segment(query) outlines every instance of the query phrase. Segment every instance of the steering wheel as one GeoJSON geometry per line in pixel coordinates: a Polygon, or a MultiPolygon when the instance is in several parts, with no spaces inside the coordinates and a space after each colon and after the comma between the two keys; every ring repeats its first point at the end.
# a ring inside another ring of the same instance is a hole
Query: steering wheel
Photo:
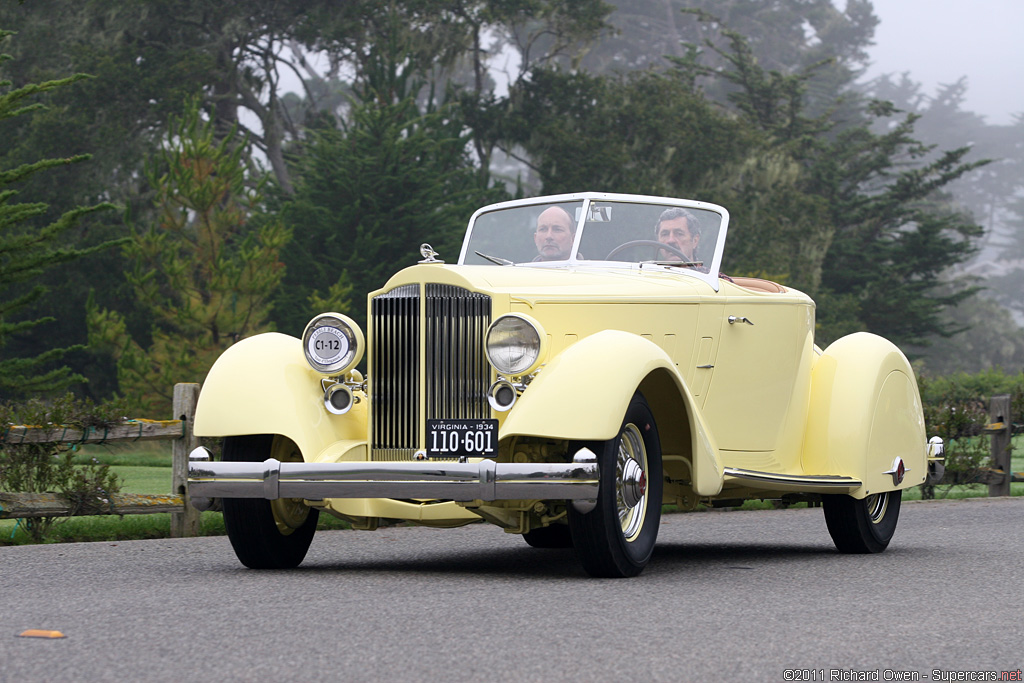
{"type": "Polygon", "coordinates": [[[684,262],[690,263],[692,260],[677,248],[671,245],[653,240],[640,239],[642,240],[633,240],[625,242],[612,249],[607,256],[605,260],[612,260],[613,257],[621,252],[634,247],[651,246],[668,251],[679,257],[684,262]]]}

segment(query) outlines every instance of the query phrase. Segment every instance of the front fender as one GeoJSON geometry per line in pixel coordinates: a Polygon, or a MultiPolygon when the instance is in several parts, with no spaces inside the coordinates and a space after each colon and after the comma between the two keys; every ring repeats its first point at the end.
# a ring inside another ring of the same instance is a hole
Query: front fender
{"type": "Polygon", "coordinates": [[[663,454],[691,455],[693,488],[698,495],[716,495],[722,488],[723,470],[716,445],[687,386],[667,354],[650,340],[623,331],[606,330],[587,337],[568,348],[547,364],[519,399],[504,421],[501,437],[532,436],[579,441],[604,441],[616,437],[630,399],[638,389],[645,395],[657,422],[663,454]]]}
{"type": "Polygon", "coordinates": [[[864,485],[850,494],[858,498],[881,491],[907,488],[924,482],[927,472],[927,442],[921,403],[913,370],[903,353],[892,343],[876,335],[861,332],[846,336],[831,344],[817,360],[812,372],[811,399],[802,458],[805,472],[816,474],[836,474],[857,477],[864,485]],[[887,473],[896,457],[902,458],[909,471],[900,485],[895,485],[892,476],[887,473]]]}
{"type": "Polygon", "coordinates": [[[245,339],[229,347],[212,366],[202,387],[197,407],[194,432],[199,436],[228,436],[252,434],[280,434],[294,441],[307,461],[311,460],[327,446],[338,441],[366,441],[366,401],[359,402],[345,415],[334,415],[324,410],[321,377],[305,362],[300,339],[278,333],[265,333],[245,339]]]}

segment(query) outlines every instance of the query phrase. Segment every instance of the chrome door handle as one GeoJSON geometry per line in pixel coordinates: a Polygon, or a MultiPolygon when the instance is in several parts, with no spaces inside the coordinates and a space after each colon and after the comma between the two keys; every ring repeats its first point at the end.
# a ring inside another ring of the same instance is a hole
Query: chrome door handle
{"type": "Polygon", "coordinates": [[[754,323],[744,316],[740,316],[730,315],[727,320],[729,324],[741,323],[745,323],[753,326],[754,323]]]}

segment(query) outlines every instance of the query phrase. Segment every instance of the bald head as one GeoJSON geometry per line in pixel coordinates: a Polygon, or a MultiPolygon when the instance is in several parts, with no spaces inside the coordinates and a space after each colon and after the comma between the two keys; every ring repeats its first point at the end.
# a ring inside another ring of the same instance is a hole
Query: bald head
{"type": "Polygon", "coordinates": [[[544,210],[538,217],[535,235],[535,242],[540,260],[551,261],[568,259],[570,254],[574,235],[575,225],[567,211],[557,206],[553,206],[544,210]]]}

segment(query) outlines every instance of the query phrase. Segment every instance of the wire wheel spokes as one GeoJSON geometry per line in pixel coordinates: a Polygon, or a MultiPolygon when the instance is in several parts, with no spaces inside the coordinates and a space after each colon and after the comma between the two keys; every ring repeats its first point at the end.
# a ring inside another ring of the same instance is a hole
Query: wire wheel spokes
{"type": "Polygon", "coordinates": [[[633,541],[642,530],[647,507],[647,482],[648,460],[644,441],[636,425],[629,423],[623,429],[620,437],[616,462],[616,507],[621,528],[626,541],[633,541]]]}
{"type": "Polygon", "coordinates": [[[888,506],[889,497],[889,493],[885,493],[870,495],[865,499],[865,503],[869,518],[873,524],[877,524],[884,519],[886,510],[888,506]]]}

